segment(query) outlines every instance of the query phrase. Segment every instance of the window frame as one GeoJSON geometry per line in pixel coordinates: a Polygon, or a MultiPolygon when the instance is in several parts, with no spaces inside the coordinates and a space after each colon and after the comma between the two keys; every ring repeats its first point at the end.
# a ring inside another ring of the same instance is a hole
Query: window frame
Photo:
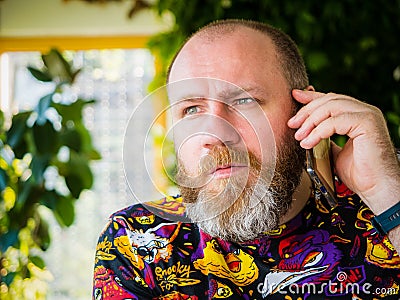
{"type": "Polygon", "coordinates": [[[122,49],[143,48],[147,48],[147,43],[151,37],[144,35],[125,35],[123,36],[56,36],[34,37],[0,37],[0,54],[7,52],[30,51],[36,51],[45,52],[52,48],[57,48],[61,51],[68,50],[80,50],[103,49],[122,49]]]}

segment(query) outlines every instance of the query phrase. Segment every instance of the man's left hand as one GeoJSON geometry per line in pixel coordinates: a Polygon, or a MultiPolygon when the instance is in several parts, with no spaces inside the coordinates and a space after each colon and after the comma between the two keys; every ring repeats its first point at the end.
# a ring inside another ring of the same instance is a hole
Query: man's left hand
{"type": "Polygon", "coordinates": [[[348,187],[358,194],[374,213],[378,215],[400,201],[400,167],[382,112],[376,107],[347,96],[330,93],[326,94],[313,91],[292,90],[292,94],[295,99],[304,105],[293,118],[288,121],[288,126],[297,130],[295,136],[303,148],[309,149],[317,145],[323,138],[328,138],[334,134],[345,135],[349,138],[343,148],[339,147],[332,142],[332,149],[334,166],[338,176],[348,187]]]}

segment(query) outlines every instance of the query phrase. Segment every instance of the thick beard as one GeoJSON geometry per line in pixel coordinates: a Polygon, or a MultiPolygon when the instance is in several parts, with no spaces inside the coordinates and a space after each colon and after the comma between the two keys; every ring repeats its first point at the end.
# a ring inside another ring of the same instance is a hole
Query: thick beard
{"type": "MultiPolygon", "coordinates": [[[[178,168],[177,179],[186,209],[187,216],[205,232],[212,236],[233,242],[244,242],[255,239],[263,233],[277,228],[280,220],[288,211],[292,203],[292,196],[300,181],[305,159],[305,152],[290,132],[285,138],[278,150],[275,168],[273,175],[271,168],[265,167],[261,168],[261,162],[251,153],[245,153],[224,147],[217,147],[209,154],[217,164],[222,165],[227,162],[242,162],[246,155],[250,166],[249,173],[244,176],[232,176],[228,179],[218,179],[216,184],[212,182],[200,186],[198,179],[188,177],[183,167],[182,163],[178,162],[178,168]]],[[[201,166],[201,173],[209,171],[207,166],[201,166]]]]}

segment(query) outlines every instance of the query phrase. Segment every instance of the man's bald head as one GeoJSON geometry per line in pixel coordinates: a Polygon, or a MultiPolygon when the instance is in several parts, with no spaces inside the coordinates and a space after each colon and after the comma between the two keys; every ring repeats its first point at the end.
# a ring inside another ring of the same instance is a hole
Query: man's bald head
{"type": "Polygon", "coordinates": [[[303,62],[294,43],[284,34],[269,26],[259,23],[233,20],[215,22],[201,29],[188,40],[179,51],[170,69],[168,94],[171,105],[175,149],[178,157],[178,184],[185,203],[187,216],[196,221],[200,228],[213,236],[239,242],[257,237],[260,233],[276,228],[281,218],[285,215],[292,203],[292,196],[300,181],[306,153],[295,139],[293,130],[286,125],[300,104],[292,98],[292,88],[305,88],[308,84],[303,62]],[[242,151],[244,157],[253,157],[255,163],[232,159],[242,151]],[[207,156],[214,164],[209,172],[202,164],[207,156]]]}
{"type": "Polygon", "coordinates": [[[197,39],[204,40],[204,42],[211,43],[222,38],[227,38],[235,32],[243,28],[248,28],[262,33],[271,40],[275,49],[276,57],[283,75],[287,81],[288,85],[290,89],[303,89],[309,85],[308,78],[304,62],[295,43],[288,35],[277,29],[269,25],[259,22],[243,20],[221,20],[213,22],[200,29],[189,38],[186,41],[177,52],[170,65],[167,75],[167,83],[169,80],[171,69],[176,59],[187,43],[193,39],[197,39]]]}

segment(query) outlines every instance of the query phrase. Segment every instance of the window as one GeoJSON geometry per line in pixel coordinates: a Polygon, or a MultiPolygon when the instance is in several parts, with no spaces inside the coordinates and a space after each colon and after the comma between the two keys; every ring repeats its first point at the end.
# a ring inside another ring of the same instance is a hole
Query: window
{"type": "MultiPolygon", "coordinates": [[[[126,126],[135,106],[139,104],[147,94],[147,86],[154,76],[154,59],[147,49],[120,50],[108,50],[70,51],[66,52],[77,68],[84,68],[75,85],[63,95],[73,101],[78,96],[88,99],[93,98],[99,101],[85,108],[84,115],[85,123],[92,134],[93,144],[102,155],[102,159],[93,163],[94,185],[91,191],[84,192],[76,203],[76,218],[74,224],[65,230],[60,228],[56,222],[50,218],[52,241],[49,250],[45,252],[44,257],[53,278],[49,286],[48,299],[86,299],[90,298],[95,248],[98,235],[106,224],[108,216],[113,212],[136,202],[126,182],[122,156],[123,142],[126,126]]],[[[53,87],[37,82],[25,68],[29,65],[38,65],[40,61],[40,52],[8,52],[1,55],[1,84],[2,108],[11,111],[18,109],[28,109],[35,105],[38,100],[53,87]],[[13,98],[12,102],[4,101],[13,98]]],[[[143,195],[148,190],[152,190],[151,185],[142,174],[148,171],[129,165],[137,183],[134,187],[142,189],[138,194],[143,195]]],[[[150,104],[145,114],[138,116],[147,124],[153,116],[150,104]]],[[[130,155],[142,157],[142,147],[132,146],[130,155]]],[[[151,156],[152,152],[145,155],[151,156]]]]}

